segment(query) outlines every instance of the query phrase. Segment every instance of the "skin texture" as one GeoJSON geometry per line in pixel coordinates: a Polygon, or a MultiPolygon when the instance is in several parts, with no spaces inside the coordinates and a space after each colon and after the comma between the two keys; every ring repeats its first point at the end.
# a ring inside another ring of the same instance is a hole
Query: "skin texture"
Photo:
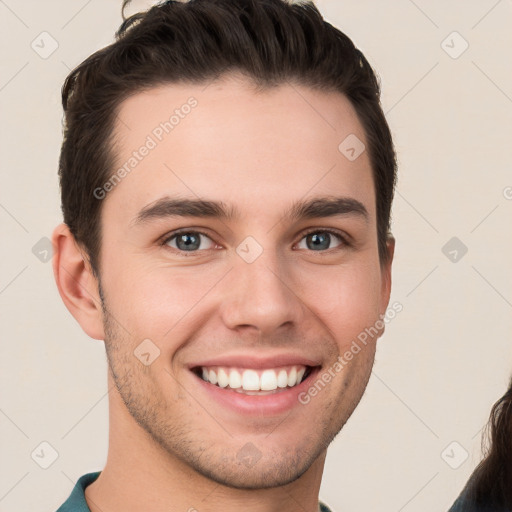
{"type": "Polygon", "coordinates": [[[284,413],[246,416],[212,402],[188,367],[195,362],[224,354],[271,354],[288,351],[314,360],[328,370],[365,328],[374,324],[386,310],[390,295],[393,239],[389,239],[390,263],[381,266],[378,256],[374,184],[366,151],[351,163],[337,147],[351,133],[366,143],[365,135],[352,106],[344,96],[288,84],[258,93],[243,78],[231,75],[211,84],[160,86],[133,96],[121,104],[115,135],[117,162],[121,167],[154,129],[193,95],[198,104],[103,199],[100,267],[102,298],[86,259],[64,224],[55,228],[54,274],[64,302],[89,337],[105,341],[109,365],[110,442],[107,463],[98,480],[87,488],[86,497],[92,511],[187,511],[233,511],[237,510],[295,512],[299,503],[306,512],[316,512],[326,450],[360,401],[372,369],[377,336],[313,399],[284,413]],[[240,219],[192,218],[162,218],[135,225],[134,220],[139,210],[166,195],[214,200],[238,207],[240,219]],[[360,201],[368,212],[368,220],[356,215],[289,221],[284,216],[293,202],[319,196],[349,197],[360,201]],[[180,255],[175,241],[160,243],[178,227],[205,232],[198,250],[180,255]],[[351,241],[349,246],[333,235],[327,249],[312,249],[305,230],[336,229],[351,241]],[[133,353],[144,339],[151,339],[161,354],[147,367],[133,353]],[[235,250],[250,235],[264,251],[249,265],[235,250]],[[250,442],[262,455],[253,466],[243,465],[236,454],[250,442]]]}

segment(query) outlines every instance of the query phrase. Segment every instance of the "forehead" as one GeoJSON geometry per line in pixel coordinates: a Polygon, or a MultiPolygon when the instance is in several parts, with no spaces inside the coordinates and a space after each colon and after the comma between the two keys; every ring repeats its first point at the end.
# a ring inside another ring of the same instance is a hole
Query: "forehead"
{"type": "Polygon", "coordinates": [[[139,209],[165,195],[212,198],[238,204],[238,209],[249,216],[283,203],[289,204],[310,194],[339,194],[354,197],[364,203],[372,218],[374,214],[374,191],[370,163],[366,150],[356,159],[346,157],[347,145],[359,152],[367,144],[364,131],[350,102],[341,93],[320,91],[289,83],[257,92],[248,81],[236,76],[230,76],[218,81],[199,85],[183,84],[162,85],[133,95],[120,105],[114,134],[115,140],[116,171],[124,168],[123,177],[109,193],[104,209],[115,213],[121,204],[125,216],[134,216],[139,209]]]}

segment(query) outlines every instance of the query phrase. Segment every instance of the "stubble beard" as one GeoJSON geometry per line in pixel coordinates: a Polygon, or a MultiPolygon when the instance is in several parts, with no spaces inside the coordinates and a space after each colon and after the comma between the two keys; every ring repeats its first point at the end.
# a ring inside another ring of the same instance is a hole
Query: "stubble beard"
{"type": "MultiPolygon", "coordinates": [[[[361,378],[365,380],[360,395],[344,414],[338,413],[339,405],[336,398],[325,404],[326,415],[318,420],[318,426],[313,435],[300,438],[293,450],[286,449],[276,454],[275,450],[263,452],[260,459],[252,466],[242,463],[236,455],[247,443],[234,437],[221,428],[216,429],[221,439],[200,439],[201,434],[204,430],[193,424],[193,415],[183,421],[183,411],[198,405],[188,394],[186,390],[176,393],[172,401],[168,400],[151,377],[151,367],[146,367],[134,356],[133,351],[137,345],[110,314],[100,286],[100,296],[102,301],[105,342],[109,371],[118,393],[132,418],[149,436],[150,440],[163,455],[163,460],[168,459],[170,464],[177,463],[185,464],[195,472],[210,480],[229,488],[248,490],[273,488],[286,485],[300,478],[325,451],[330,443],[336,438],[362,396],[371,371],[361,378]]],[[[169,390],[180,386],[168,371],[169,390]]],[[[205,430],[210,433],[214,427],[205,430]]],[[[345,382],[344,390],[350,383],[345,382]]],[[[216,424],[212,417],[212,425],[216,424]]]]}

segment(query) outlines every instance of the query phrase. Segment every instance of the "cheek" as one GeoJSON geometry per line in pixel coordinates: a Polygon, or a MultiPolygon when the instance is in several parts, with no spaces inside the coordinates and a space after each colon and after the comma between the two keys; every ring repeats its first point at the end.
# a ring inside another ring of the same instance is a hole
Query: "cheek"
{"type": "Polygon", "coordinates": [[[336,336],[340,344],[348,344],[367,328],[373,325],[379,319],[380,307],[380,298],[379,273],[374,266],[362,266],[358,268],[354,267],[340,268],[336,271],[331,272],[322,279],[312,279],[307,286],[308,304],[336,336]]]}
{"type": "Polygon", "coordinates": [[[208,294],[220,280],[225,270],[212,268],[207,272],[191,267],[186,268],[153,266],[144,266],[120,272],[118,269],[111,273],[108,285],[111,307],[115,307],[113,313],[126,327],[133,336],[160,339],[176,326],[177,329],[181,322],[186,323],[186,319],[193,314],[208,294]]]}

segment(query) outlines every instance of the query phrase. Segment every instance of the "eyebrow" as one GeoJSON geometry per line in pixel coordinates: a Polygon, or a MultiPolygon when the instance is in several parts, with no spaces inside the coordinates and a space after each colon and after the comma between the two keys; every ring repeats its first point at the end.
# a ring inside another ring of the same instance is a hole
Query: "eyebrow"
{"type": "MultiPolygon", "coordinates": [[[[131,223],[134,226],[146,223],[152,220],[165,218],[180,217],[215,218],[227,221],[239,219],[241,215],[239,210],[233,205],[226,205],[225,202],[200,199],[176,198],[165,196],[141,209],[131,223]]],[[[286,213],[284,219],[290,221],[325,217],[344,216],[350,216],[359,217],[368,223],[369,215],[367,209],[361,202],[353,198],[326,196],[324,197],[316,197],[294,203],[286,213]]]]}

